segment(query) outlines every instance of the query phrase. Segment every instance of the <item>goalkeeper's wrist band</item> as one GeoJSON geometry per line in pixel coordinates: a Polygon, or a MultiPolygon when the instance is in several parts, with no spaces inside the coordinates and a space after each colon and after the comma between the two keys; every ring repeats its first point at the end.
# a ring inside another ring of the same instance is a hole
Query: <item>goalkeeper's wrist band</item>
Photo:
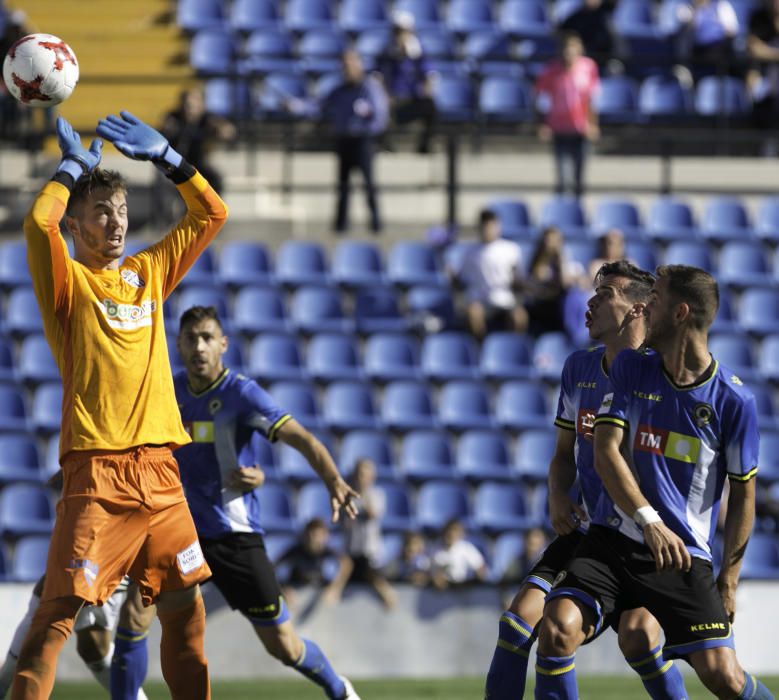
{"type": "Polygon", "coordinates": [[[656,510],[650,506],[645,506],[637,509],[632,517],[638,526],[642,528],[651,523],[661,522],[662,520],[660,516],[656,510]]]}
{"type": "Polygon", "coordinates": [[[168,144],[163,154],[159,157],[153,159],[153,163],[163,171],[163,172],[168,173],[172,172],[179,168],[183,161],[183,157],[174,149],[168,144]]]}
{"type": "Polygon", "coordinates": [[[86,174],[89,170],[85,163],[70,156],[63,159],[60,163],[57,169],[56,173],[64,172],[70,175],[74,180],[78,180],[82,175],[86,174]]]}

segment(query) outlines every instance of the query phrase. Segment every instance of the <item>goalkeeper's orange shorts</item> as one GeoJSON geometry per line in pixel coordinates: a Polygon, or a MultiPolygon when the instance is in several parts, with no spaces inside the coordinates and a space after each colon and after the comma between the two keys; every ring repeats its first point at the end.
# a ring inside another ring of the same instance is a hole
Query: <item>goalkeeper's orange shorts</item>
{"type": "Polygon", "coordinates": [[[66,596],[77,596],[92,604],[101,604],[109,598],[126,573],[138,584],[145,605],[151,604],[161,592],[187,588],[210,577],[211,573],[201,551],[194,524],[183,493],[177,463],[168,447],[141,446],[124,451],[72,451],[63,458],[63,493],[56,509],[56,520],[49,550],[43,600],[66,596]]]}

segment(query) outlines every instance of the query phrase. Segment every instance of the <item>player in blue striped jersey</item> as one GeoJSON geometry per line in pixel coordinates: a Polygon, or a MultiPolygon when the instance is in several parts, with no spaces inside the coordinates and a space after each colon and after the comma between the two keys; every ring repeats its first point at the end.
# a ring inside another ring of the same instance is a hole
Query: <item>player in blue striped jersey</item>
{"type": "Polygon", "coordinates": [[[697,268],[676,265],[659,267],[647,310],[648,329],[647,342],[656,352],[623,351],[612,364],[608,391],[604,396],[595,423],[595,466],[605,489],[592,515],[592,524],[566,571],[549,595],[539,634],[536,698],[577,698],[574,658],[576,647],[598,632],[605,615],[642,603],[661,623],[666,637],[664,655],[688,660],[706,687],[719,698],[762,700],[774,697],[757,679],[742,670],[735,653],[731,625],[735,612],[735,594],[739,571],[753,523],[758,440],[755,398],[732,371],[718,364],[708,351],[707,334],[718,307],[718,287],[711,275],[697,268]],[[723,564],[715,581],[710,553],[725,478],[730,480],[729,506],[725,524],[723,564]]]}
{"type": "MultiPolygon", "coordinates": [[[[572,557],[588,525],[587,513],[595,508],[602,491],[602,483],[593,466],[592,432],[596,414],[608,385],[608,370],[615,357],[624,349],[640,347],[645,335],[644,306],[654,281],[652,275],[625,261],[603,264],[595,278],[595,293],[589,300],[585,320],[591,339],[603,344],[588,350],[575,351],[567,359],[562,373],[560,394],[555,424],[558,428],[555,453],[549,467],[549,501],[551,522],[558,536],[549,546],[530,572],[508,610],[500,617],[498,641],[486,682],[485,697],[489,700],[516,700],[524,694],[529,651],[535,640],[536,627],[543,614],[544,600],[556,577],[572,557]],[[577,475],[582,497],[581,505],[569,497],[577,475]]],[[[620,648],[630,664],[640,676],[651,698],[678,700],[686,697],[683,680],[677,668],[664,660],[659,651],[660,626],[645,609],[639,608],[615,616],[609,621],[618,632],[620,648]]]]}

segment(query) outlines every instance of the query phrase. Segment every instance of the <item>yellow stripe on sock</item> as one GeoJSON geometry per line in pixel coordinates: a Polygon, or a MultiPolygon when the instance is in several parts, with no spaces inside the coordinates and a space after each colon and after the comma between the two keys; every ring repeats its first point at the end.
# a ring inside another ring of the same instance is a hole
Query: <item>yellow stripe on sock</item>
{"type": "Polygon", "coordinates": [[[673,665],[672,661],[667,661],[664,665],[657,670],[651,673],[644,675],[640,675],[641,680],[644,681],[651,680],[663,674],[669,670],[673,665]]]}
{"type": "Polygon", "coordinates": [[[511,644],[503,640],[499,639],[497,642],[497,647],[498,647],[528,659],[529,653],[520,647],[511,644]]]}
{"type": "Polygon", "coordinates": [[[545,669],[536,664],[536,671],[542,675],[551,676],[555,676],[562,675],[569,672],[573,670],[576,664],[572,662],[570,665],[557,669],[545,669]]]}
{"type": "Polygon", "coordinates": [[[643,665],[648,662],[656,659],[662,655],[662,649],[659,649],[656,653],[652,655],[638,661],[634,662],[629,662],[629,664],[632,668],[636,668],[643,665]]]}
{"type": "Polygon", "coordinates": [[[127,641],[135,642],[140,641],[146,638],[149,634],[149,630],[144,631],[146,632],[136,634],[128,635],[123,634],[118,632],[116,634],[116,638],[127,641]]]}
{"type": "Polygon", "coordinates": [[[514,620],[507,616],[501,615],[500,621],[506,623],[514,629],[525,637],[529,639],[531,635],[525,628],[514,620]]]}

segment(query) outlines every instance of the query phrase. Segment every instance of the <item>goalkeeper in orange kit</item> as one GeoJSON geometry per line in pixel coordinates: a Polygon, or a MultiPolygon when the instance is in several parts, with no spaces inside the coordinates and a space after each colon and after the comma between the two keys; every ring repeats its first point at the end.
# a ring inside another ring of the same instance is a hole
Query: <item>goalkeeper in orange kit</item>
{"type": "Polygon", "coordinates": [[[179,417],[168,360],[162,304],[226,221],[228,209],[207,181],[173,149],[162,135],[127,112],[100,121],[96,131],[129,158],[152,161],[175,184],[186,205],[186,214],[162,241],[122,261],[128,222],[125,182],[118,173],[99,169],[102,143],[95,139],[87,151],[70,125],[61,117],[57,124],[62,160],[55,174],[38,195],[24,223],[30,269],[46,335],[61,373],[64,390],[60,450],[64,484],[51,542],[42,600],[20,651],[11,697],[15,699],[49,698],[54,683],[57,657],[83,604],[103,604],[127,573],[137,582],[146,605],[156,601],[162,630],[161,659],[163,674],[175,700],[200,700],[211,697],[204,643],[205,612],[197,583],[209,577],[171,450],[191,441],[179,417]],[[58,223],[63,216],[74,243],[75,256],[71,258],[58,223]]]}

